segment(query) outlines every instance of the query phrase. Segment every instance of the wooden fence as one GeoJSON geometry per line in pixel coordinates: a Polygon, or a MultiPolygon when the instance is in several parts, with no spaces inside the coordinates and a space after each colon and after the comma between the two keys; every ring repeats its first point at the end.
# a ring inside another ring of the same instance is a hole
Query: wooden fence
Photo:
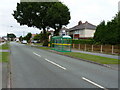
{"type": "Polygon", "coordinates": [[[84,51],[89,51],[96,52],[105,53],[116,54],[120,54],[120,45],[98,45],[84,44],[74,44],[71,46],[75,49],[78,49],[84,51]]]}

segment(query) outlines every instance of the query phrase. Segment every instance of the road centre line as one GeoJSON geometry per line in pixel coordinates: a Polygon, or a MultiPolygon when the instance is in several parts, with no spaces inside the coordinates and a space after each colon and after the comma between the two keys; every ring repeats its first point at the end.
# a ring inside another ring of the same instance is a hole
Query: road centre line
{"type": "MultiPolygon", "coordinates": [[[[47,60],[48,62],[53,64],[54,65],[55,65],[64,70],[66,70],[66,68],[56,63],[45,58],[46,62],[47,60]]],[[[42,56],[34,52],[32,53],[35,54],[35,55],[40,57],[42,56]]]]}
{"type": "Polygon", "coordinates": [[[55,65],[64,70],[66,70],[66,68],[56,63],[45,58],[45,60],[53,64],[54,65],[55,65]]]}
{"type": "Polygon", "coordinates": [[[108,90],[106,88],[90,80],[84,77],[82,77],[82,79],[96,86],[105,90],[108,90]]]}
{"type": "Polygon", "coordinates": [[[32,53],[40,57],[42,56],[34,52],[32,53]]]}

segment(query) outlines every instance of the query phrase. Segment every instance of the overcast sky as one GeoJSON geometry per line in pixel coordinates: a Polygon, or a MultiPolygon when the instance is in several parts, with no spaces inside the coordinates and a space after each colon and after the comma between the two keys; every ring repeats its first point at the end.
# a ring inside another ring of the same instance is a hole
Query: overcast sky
{"type": "MultiPolygon", "coordinates": [[[[78,24],[78,21],[82,20],[80,21],[84,22],[87,21],[95,25],[98,25],[102,20],[109,21],[115,16],[116,13],[117,15],[118,9],[118,1],[120,1],[120,0],[59,0],[61,1],[68,6],[69,10],[70,8],[71,18],[70,22],[67,26],[67,28],[70,28],[78,24]]],[[[20,0],[1,0],[0,5],[0,36],[6,36],[8,32],[9,33],[13,33],[18,36],[25,35],[29,32],[33,33],[33,34],[38,33],[41,31],[35,28],[29,28],[26,26],[20,26],[18,22],[13,18],[12,14],[14,9],[15,10],[16,10],[17,2],[20,2],[20,0]]]]}

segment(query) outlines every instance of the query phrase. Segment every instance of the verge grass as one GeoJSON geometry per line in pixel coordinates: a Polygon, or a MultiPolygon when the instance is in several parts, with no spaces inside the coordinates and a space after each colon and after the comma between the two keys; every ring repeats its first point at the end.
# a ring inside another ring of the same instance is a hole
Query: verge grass
{"type": "Polygon", "coordinates": [[[9,52],[0,52],[0,62],[8,62],[9,60],[9,54],[10,56],[9,52]]]}
{"type": "Polygon", "coordinates": [[[103,64],[120,64],[118,59],[109,58],[100,56],[92,55],[80,53],[74,52],[66,52],[68,53],[64,53],[62,54],[66,55],[77,58],[82,59],[83,59],[87,60],[92,61],[103,64]]]}
{"type": "Polygon", "coordinates": [[[48,47],[44,47],[40,46],[42,47],[35,46],[31,46],[34,47],[44,50],[49,50],[52,49],[48,47]]]}
{"type": "MultiPolygon", "coordinates": [[[[10,52],[0,52],[0,62],[8,62],[9,60],[10,52]]],[[[2,45],[0,45],[0,49],[3,50],[9,50],[9,43],[8,42],[2,45]]]]}
{"type": "Polygon", "coordinates": [[[10,44],[6,43],[2,45],[0,45],[0,49],[6,50],[4,49],[8,50],[9,49],[9,45],[10,44]]]}

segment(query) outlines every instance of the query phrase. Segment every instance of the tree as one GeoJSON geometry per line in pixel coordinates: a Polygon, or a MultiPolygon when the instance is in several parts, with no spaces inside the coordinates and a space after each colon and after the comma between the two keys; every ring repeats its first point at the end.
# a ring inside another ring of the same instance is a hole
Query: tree
{"type": "Polygon", "coordinates": [[[16,35],[12,33],[11,34],[7,34],[7,37],[8,41],[13,41],[14,39],[15,37],[16,39],[16,35]]]}
{"type": "MultiPolygon", "coordinates": [[[[13,15],[14,17],[20,25],[27,25],[29,27],[35,27],[43,30],[43,34],[47,36],[46,32],[46,28],[49,27],[51,27],[55,29],[55,34],[57,31],[57,34],[59,30],[62,26],[63,25],[67,25],[69,23],[70,17],[70,12],[68,10],[70,9],[66,8],[68,7],[59,2],[48,2],[50,3],[44,2],[20,2],[22,3],[17,3],[17,8],[14,12],[13,15]],[[55,8],[57,9],[54,9],[55,8]]],[[[44,37],[45,42],[47,39],[47,37],[44,37]]]]}
{"type": "Polygon", "coordinates": [[[95,41],[100,43],[103,42],[104,42],[104,38],[106,33],[105,34],[106,30],[105,32],[106,28],[105,21],[103,21],[97,26],[96,31],[94,35],[94,39],[95,41]]]}
{"type": "Polygon", "coordinates": [[[40,34],[36,34],[33,39],[34,40],[40,40],[41,36],[40,34]]]}
{"type": "Polygon", "coordinates": [[[119,29],[120,25],[120,12],[117,14],[116,15],[110,22],[109,20],[105,26],[105,21],[101,22],[97,27],[96,31],[94,35],[94,40],[97,42],[99,42],[103,44],[112,44],[112,45],[116,44],[120,44],[120,38],[119,40],[120,36],[120,27],[119,29]]]}
{"type": "Polygon", "coordinates": [[[55,3],[52,7],[48,9],[47,16],[47,18],[46,18],[48,21],[48,26],[49,26],[55,29],[54,35],[57,35],[55,36],[59,35],[59,31],[62,27],[63,25],[67,25],[68,24],[71,17],[70,18],[70,13],[68,7],[60,2],[56,2],[58,3],[55,3]]]}
{"type": "Polygon", "coordinates": [[[22,41],[23,39],[22,35],[21,37],[20,35],[19,40],[22,41]]]}
{"type": "Polygon", "coordinates": [[[28,44],[29,43],[32,36],[32,35],[33,34],[29,33],[22,39],[27,40],[28,44]]]}

